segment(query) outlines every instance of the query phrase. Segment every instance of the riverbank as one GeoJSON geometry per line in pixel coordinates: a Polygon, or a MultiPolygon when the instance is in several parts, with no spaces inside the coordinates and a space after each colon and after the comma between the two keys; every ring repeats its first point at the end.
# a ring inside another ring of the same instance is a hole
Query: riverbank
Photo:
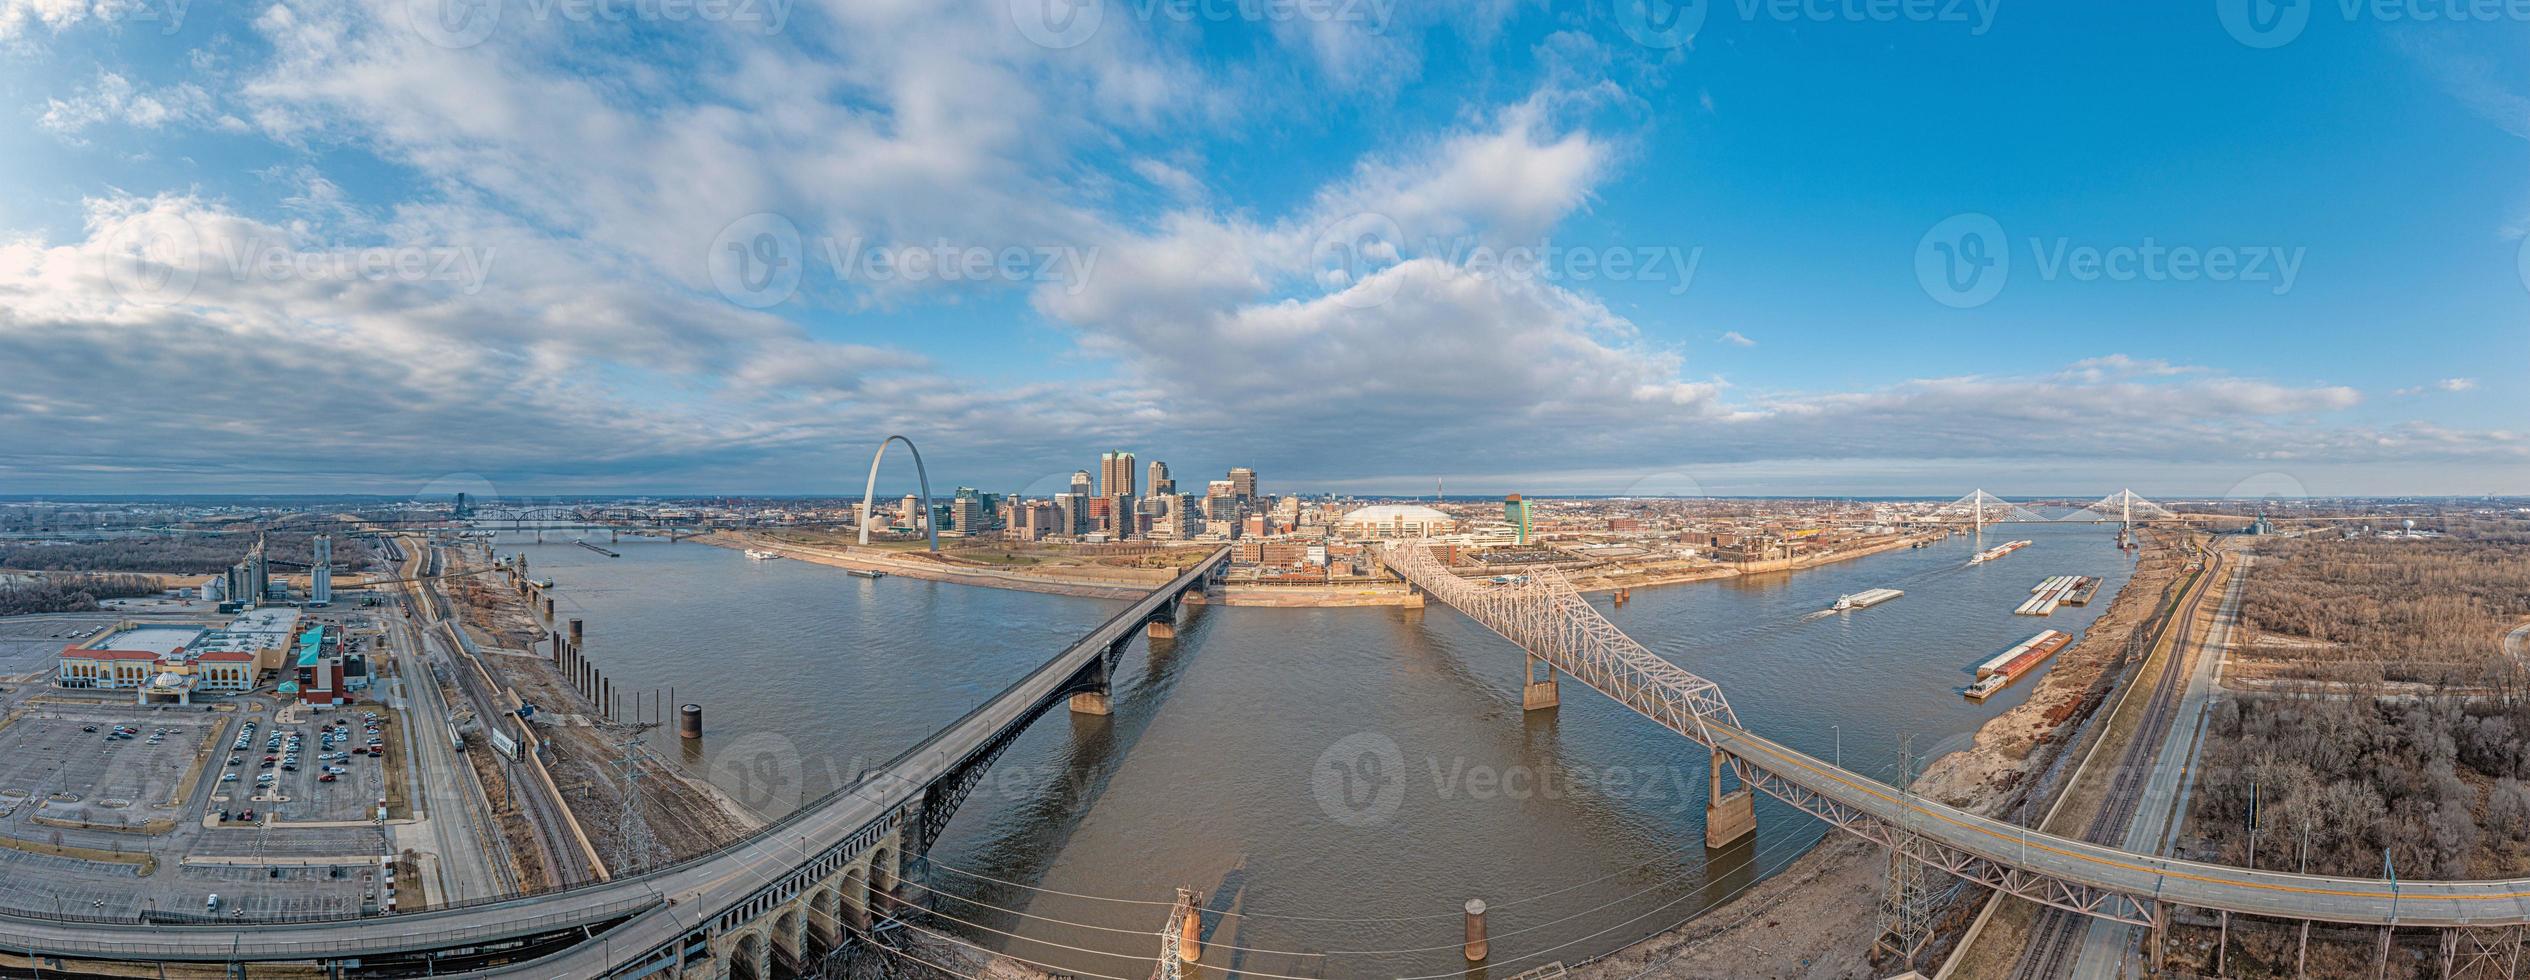
{"type": "MultiPolygon", "coordinates": [[[[553,755],[549,769],[562,802],[584,827],[615,828],[626,792],[622,745],[640,734],[640,727],[606,720],[603,711],[571,688],[548,655],[540,651],[563,624],[548,620],[502,577],[488,575],[485,558],[462,547],[448,547],[449,582],[466,584],[450,589],[461,623],[484,650],[483,667],[522,702],[537,704],[540,710],[528,724],[553,755]]],[[[604,863],[618,873],[712,850],[760,826],[762,822],[717,787],[646,752],[640,764],[642,816],[662,853],[635,854],[620,833],[594,833],[589,836],[604,863]]],[[[588,623],[587,628],[603,637],[603,623],[588,623]]],[[[590,660],[603,663],[603,646],[590,660]]]]}
{"type": "MultiPolygon", "coordinates": [[[[1084,581],[1076,575],[1060,577],[1014,570],[945,566],[938,562],[897,556],[891,552],[828,548],[769,539],[741,532],[719,531],[690,539],[728,549],[770,551],[790,560],[962,585],[1091,598],[1138,599],[1170,576],[1154,572],[1149,583],[1084,581]]],[[[1804,571],[1939,541],[1948,535],[1902,535],[1848,549],[1775,562],[1644,569],[1617,572],[1583,571],[1568,574],[1576,588],[1583,593],[1600,593],[1804,571]]],[[[1298,608],[1420,606],[1421,600],[1401,585],[1391,583],[1312,586],[1244,585],[1227,584],[1208,600],[1229,606],[1298,608]]]]}

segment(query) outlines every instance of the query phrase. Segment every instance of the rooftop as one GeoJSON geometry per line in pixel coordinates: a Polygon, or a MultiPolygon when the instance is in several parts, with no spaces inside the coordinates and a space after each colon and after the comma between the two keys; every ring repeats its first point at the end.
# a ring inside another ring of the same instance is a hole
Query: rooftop
{"type": "Polygon", "coordinates": [[[90,650],[145,651],[155,655],[165,655],[189,646],[204,634],[205,630],[198,626],[143,625],[124,628],[103,636],[87,646],[90,650]]]}

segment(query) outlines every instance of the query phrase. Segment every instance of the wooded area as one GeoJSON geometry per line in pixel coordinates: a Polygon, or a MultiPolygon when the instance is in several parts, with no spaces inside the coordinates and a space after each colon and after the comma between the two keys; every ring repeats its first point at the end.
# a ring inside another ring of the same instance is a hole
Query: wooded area
{"type": "Polygon", "coordinates": [[[2503,650],[2502,636],[2530,615],[2530,535],[2519,522],[2476,522],[2439,537],[2346,537],[2334,531],[2259,541],[2244,592],[2232,656],[2309,683],[2284,683],[2265,693],[2234,693],[2211,707],[2201,772],[2188,819],[2194,850],[2229,863],[2288,869],[2307,867],[2314,873],[2383,876],[2385,851],[2401,877],[2457,879],[2530,876],[2530,709],[2522,666],[2503,650]]]}
{"type": "Polygon", "coordinates": [[[0,617],[37,613],[93,611],[99,608],[99,600],[150,595],[160,591],[154,579],[144,575],[118,574],[66,574],[47,576],[40,580],[0,585],[0,617]]]}
{"type": "MultiPolygon", "coordinates": [[[[90,541],[0,543],[0,568],[39,570],[203,574],[217,573],[245,557],[255,538],[246,533],[215,535],[149,535],[90,541]]],[[[277,531],[266,536],[268,557],[276,562],[307,564],[313,561],[313,532],[277,531]]],[[[366,547],[351,535],[334,534],[334,564],[337,571],[360,571],[372,567],[373,560],[366,547]]],[[[276,566],[275,575],[295,570],[286,566],[276,566]]]]}

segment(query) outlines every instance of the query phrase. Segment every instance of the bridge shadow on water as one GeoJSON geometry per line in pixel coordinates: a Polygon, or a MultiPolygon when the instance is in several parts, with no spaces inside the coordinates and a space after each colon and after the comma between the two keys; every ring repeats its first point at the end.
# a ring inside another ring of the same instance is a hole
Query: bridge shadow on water
{"type": "MultiPolygon", "coordinates": [[[[924,876],[933,906],[952,916],[1008,932],[1036,935],[1013,910],[1028,908],[1035,896],[1031,889],[1003,882],[1039,882],[1102,798],[1144,737],[1218,616],[1207,616],[1210,606],[1189,604],[1181,612],[1176,638],[1135,640],[1118,659],[1111,681],[1112,714],[1103,717],[1073,713],[1060,699],[1023,733],[949,822],[934,850],[973,854],[972,876],[927,869],[928,858],[911,870],[924,876]]],[[[1006,951],[1013,944],[1026,946],[1015,954],[1042,959],[1042,950],[1007,936],[961,929],[982,946],[1006,951]]],[[[1155,907],[1150,917],[1154,935],[1163,913],[1155,907]]],[[[1147,958],[1156,948],[1135,950],[1147,958]]]]}

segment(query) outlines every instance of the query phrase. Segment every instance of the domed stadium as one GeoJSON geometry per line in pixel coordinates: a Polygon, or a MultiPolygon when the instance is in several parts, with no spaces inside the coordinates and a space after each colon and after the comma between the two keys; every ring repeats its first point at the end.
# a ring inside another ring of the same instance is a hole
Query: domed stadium
{"type": "Polygon", "coordinates": [[[1366,537],[1421,537],[1448,534],[1457,531],[1458,522],[1449,515],[1433,508],[1416,505],[1383,504],[1360,508],[1347,513],[1339,519],[1339,527],[1348,534],[1366,537]]]}

